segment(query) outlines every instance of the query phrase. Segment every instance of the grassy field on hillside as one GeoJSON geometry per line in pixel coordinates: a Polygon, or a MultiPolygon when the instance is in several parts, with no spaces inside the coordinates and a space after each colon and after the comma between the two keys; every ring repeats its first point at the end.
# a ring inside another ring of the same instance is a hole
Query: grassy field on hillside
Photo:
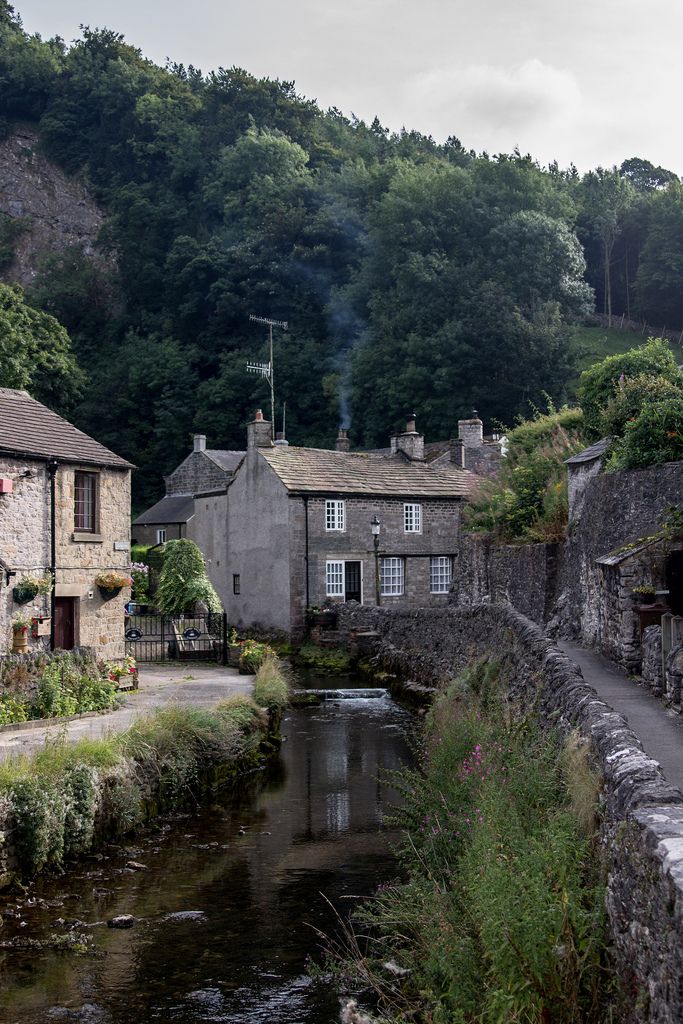
{"type": "MultiPolygon", "coordinates": [[[[588,367],[608,356],[622,353],[647,341],[647,337],[635,332],[614,327],[610,329],[602,327],[576,326],[572,333],[572,342],[578,357],[579,374],[588,367]]],[[[678,363],[683,363],[683,347],[673,342],[668,343],[678,363]]],[[[579,376],[569,384],[569,400],[575,397],[579,376]]]]}

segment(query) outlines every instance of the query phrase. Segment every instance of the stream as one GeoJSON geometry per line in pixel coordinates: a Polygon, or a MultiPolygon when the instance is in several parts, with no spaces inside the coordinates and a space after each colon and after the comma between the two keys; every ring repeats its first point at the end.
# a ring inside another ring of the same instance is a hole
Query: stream
{"type": "Polygon", "coordinates": [[[314,929],[333,934],[337,925],[335,910],[345,919],[356,898],[370,894],[378,883],[396,874],[390,833],[382,828],[383,814],[396,795],[377,777],[382,770],[399,768],[410,760],[407,738],[413,716],[384,693],[365,689],[354,694],[352,679],[312,679],[306,684],[330,697],[317,707],[290,710],[284,718],[282,755],[274,765],[250,778],[237,795],[218,794],[213,804],[195,813],[163,817],[72,866],[62,878],[38,880],[23,897],[2,898],[4,925],[0,932],[0,1023],[35,1024],[64,1021],[112,1024],[227,1022],[231,1024],[336,1024],[340,1004],[333,986],[311,981],[306,970],[307,957],[319,958],[320,942],[314,929]],[[90,951],[8,947],[8,941],[71,935],[91,935],[90,951]],[[135,927],[114,930],[106,923],[118,915],[134,915],[135,927]]]}

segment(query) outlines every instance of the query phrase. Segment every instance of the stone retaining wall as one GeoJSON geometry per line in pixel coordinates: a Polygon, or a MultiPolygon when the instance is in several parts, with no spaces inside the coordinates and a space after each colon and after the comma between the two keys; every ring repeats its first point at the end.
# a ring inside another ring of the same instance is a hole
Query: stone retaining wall
{"type": "Polygon", "coordinates": [[[602,837],[608,865],[607,904],[614,965],[620,976],[631,1007],[627,1022],[670,1024],[683,1020],[683,794],[665,780],[659,764],[647,756],[625,719],[600,700],[575,666],[537,626],[509,606],[481,605],[466,609],[454,607],[416,611],[364,607],[350,603],[339,609],[339,628],[343,635],[349,630],[375,630],[380,636],[378,654],[385,664],[422,682],[443,681],[453,677],[475,658],[485,656],[501,658],[501,671],[511,696],[524,706],[536,708],[541,722],[566,734],[576,727],[589,741],[604,780],[602,837]]]}

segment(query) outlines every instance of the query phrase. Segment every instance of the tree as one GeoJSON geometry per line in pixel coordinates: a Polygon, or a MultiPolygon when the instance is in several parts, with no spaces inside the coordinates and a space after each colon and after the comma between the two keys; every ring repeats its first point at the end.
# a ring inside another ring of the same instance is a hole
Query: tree
{"type": "Polygon", "coordinates": [[[182,539],[169,541],[165,548],[163,566],[156,595],[157,604],[163,614],[172,615],[195,611],[197,605],[203,605],[211,612],[221,612],[221,603],[207,575],[203,556],[197,545],[191,540],[182,539]]]}
{"type": "Polygon", "coordinates": [[[653,195],[649,205],[649,228],[646,241],[642,250],[634,287],[635,301],[640,314],[650,321],[659,324],[668,324],[679,329],[683,327],[683,187],[680,182],[668,184],[666,189],[653,195]]]}
{"type": "Polygon", "coordinates": [[[68,411],[82,392],[86,379],[76,362],[72,352],[70,340],[65,328],[53,317],[26,304],[21,287],[0,284],[0,386],[28,390],[32,395],[52,408],[62,412],[68,411]]]}
{"type": "Polygon", "coordinates": [[[582,180],[579,192],[581,199],[584,223],[588,233],[596,236],[600,244],[604,293],[604,311],[608,318],[608,327],[612,325],[612,260],[615,244],[622,230],[626,213],[635,202],[636,194],[634,187],[628,179],[621,176],[616,167],[610,169],[598,168],[587,173],[582,180]]]}

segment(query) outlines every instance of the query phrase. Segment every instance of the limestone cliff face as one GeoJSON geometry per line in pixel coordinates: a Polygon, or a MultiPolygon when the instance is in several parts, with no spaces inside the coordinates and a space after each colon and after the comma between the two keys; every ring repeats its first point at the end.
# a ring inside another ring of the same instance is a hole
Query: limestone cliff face
{"type": "Polygon", "coordinates": [[[40,151],[38,133],[31,127],[23,125],[14,128],[10,136],[0,142],[0,212],[21,220],[25,228],[15,241],[15,260],[0,276],[4,280],[28,287],[35,277],[39,263],[44,256],[75,245],[82,249],[86,255],[94,255],[94,244],[105,217],[82,182],[75,178],[70,178],[40,151]]]}

